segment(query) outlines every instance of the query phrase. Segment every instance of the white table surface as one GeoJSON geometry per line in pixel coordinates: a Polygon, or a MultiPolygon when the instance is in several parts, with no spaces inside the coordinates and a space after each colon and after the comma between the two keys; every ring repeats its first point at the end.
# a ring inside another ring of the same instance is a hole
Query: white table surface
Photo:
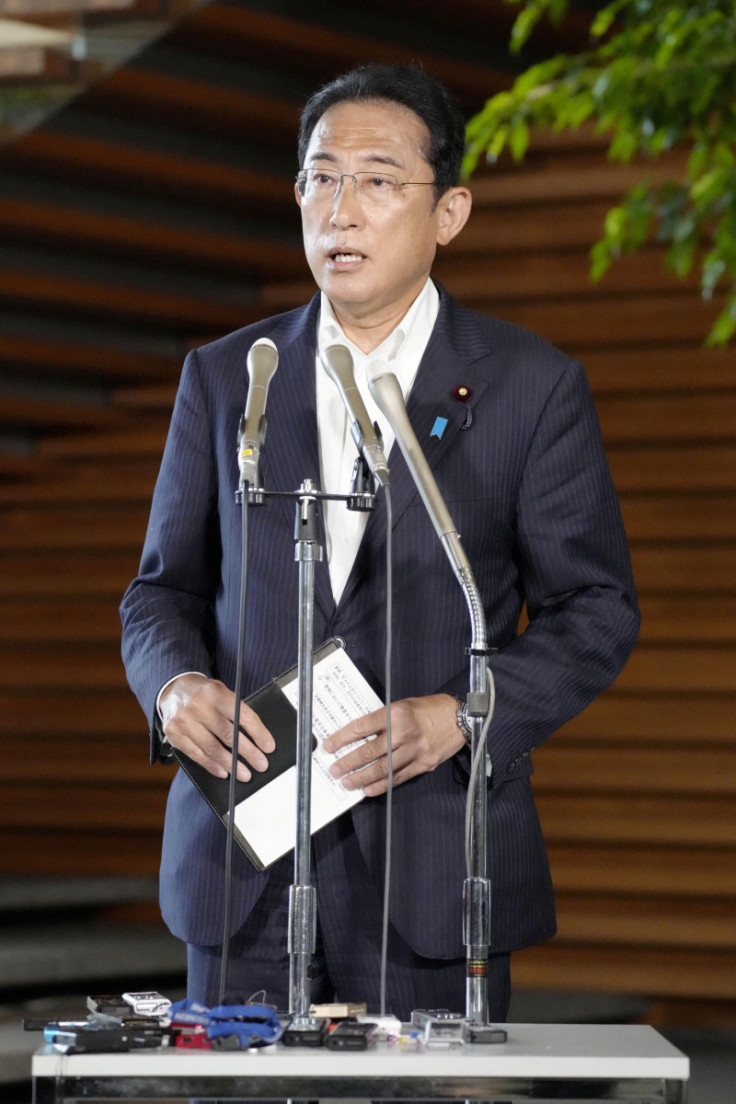
{"type": "Polygon", "coordinates": [[[689,1059],[648,1025],[607,1025],[507,1024],[508,1040],[505,1044],[467,1045],[463,1048],[411,1049],[395,1044],[379,1044],[364,1052],[343,1052],[317,1048],[292,1048],[279,1045],[241,1052],[188,1050],[175,1047],[119,1053],[65,1055],[46,1045],[32,1056],[32,1077],[67,1077],[74,1078],[247,1077],[392,1078],[441,1078],[654,1079],[685,1081],[689,1079],[689,1059]]]}

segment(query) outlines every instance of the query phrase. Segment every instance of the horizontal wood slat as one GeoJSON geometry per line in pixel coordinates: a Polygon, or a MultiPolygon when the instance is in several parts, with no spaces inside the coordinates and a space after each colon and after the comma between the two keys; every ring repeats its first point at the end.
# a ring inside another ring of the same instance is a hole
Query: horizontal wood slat
{"type": "Polygon", "coordinates": [[[732,439],[736,437],[736,390],[733,395],[714,395],[660,396],[656,398],[646,398],[638,395],[627,398],[598,397],[597,406],[603,435],[607,442],[633,441],[637,442],[682,440],[691,441],[732,439]]]}
{"type": "Polygon", "coordinates": [[[71,458],[109,459],[111,457],[121,458],[146,456],[156,458],[159,462],[163,453],[170,418],[145,418],[145,423],[134,427],[97,434],[93,433],[77,436],[50,438],[44,441],[39,447],[39,455],[48,458],[60,457],[71,458]]]}
{"type": "Polygon", "coordinates": [[[178,260],[194,269],[228,271],[274,277],[284,273],[302,274],[306,267],[302,249],[275,241],[202,230],[174,224],[167,225],[131,218],[4,198],[0,196],[0,230],[8,238],[22,237],[31,230],[39,243],[57,244],[74,241],[77,249],[103,250],[107,256],[117,255],[149,261],[178,260]]]}
{"type": "Polygon", "coordinates": [[[736,958],[731,951],[702,951],[671,948],[656,950],[650,947],[635,948],[609,947],[577,947],[555,942],[517,952],[512,958],[512,978],[515,986],[569,990],[579,989],[664,996],[690,997],[698,999],[732,999],[736,988],[736,958]]]}
{"type": "Polygon", "coordinates": [[[605,198],[613,204],[618,202],[627,189],[641,182],[643,172],[652,183],[684,175],[685,159],[679,150],[664,154],[643,166],[640,161],[617,162],[601,158],[600,152],[556,153],[540,154],[532,147],[525,161],[519,164],[499,161],[495,166],[480,166],[469,182],[475,211],[482,206],[537,204],[550,215],[559,201],[584,201],[594,198],[605,198]]]}
{"type": "Polygon", "coordinates": [[[536,792],[602,793],[611,794],[727,794],[736,790],[736,734],[733,747],[713,749],[703,746],[691,749],[683,747],[673,748],[662,745],[658,748],[618,747],[610,749],[600,746],[588,749],[578,746],[568,746],[553,739],[534,754],[536,792]]]}
{"type": "Polygon", "coordinates": [[[130,549],[140,552],[148,523],[149,509],[137,506],[116,505],[105,510],[99,507],[71,505],[60,509],[50,504],[45,510],[17,507],[7,509],[0,516],[0,539],[4,548],[10,551],[25,549],[30,550],[60,551],[94,549],[130,549]]]}
{"type": "Polygon", "coordinates": [[[68,276],[0,268],[0,303],[33,305],[35,309],[48,310],[65,309],[71,314],[95,315],[149,321],[181,327],[182,331],[190,332],[199,328],[224,333],[256,320],[257,316],[247,302],[239,304],[161,290],[152,291],[139,286],[104,283],[68,276]]]}
{"type": "MultiPolygon", "coordinates": [[[[454,239],[444,250],[444,257],[475,255],[490,257],[498,254],[509,255],[524,253],[542,254],[556,250],[587,250],[601,236],[604,219],[610,204],[593,200],[586,202],[560,202],[551,207],[530,209],[509,207],[501,209],[479,208],[472,216],[472,230],[454,239]]],[[[470,298],[485,297],[485,289],[480,286],[470,298]]],[[[529,264],[536,263],[536,258],[530,259],[529,264]]]]}
{"type": "Polygon", "coordinates": [[[736,644],[736,594],[720,595],[716,597],[704,597],[690,594],[680,595],[656,596],[645,594],[640,596],[640,605],[642,612],[642,639],[648,642],[717,642],[736,644]]]}
{"type": "MultiPolygon", "coordinates": [[[[506,302],[517,302],[549,297],[551,287],[556,297],[567,295],[599,300],[602,293],[630,294],[638,289],[641,293],[682,291],[683,282],[665,269],[661,252],[652,250],[634,258],[621,259],[606,275],[604,284],[595,284],[590,277],[590,259],[587,249],[560,254],[555,252],[516,255],[504,253],[502,261],[496,256],[464,254],[459,244],[454,254],[440,254],[433,273],[452,295],[462,300],[473,299],[477,301],[481,291],[487,302],[494,301],[494,311],[504,316],[506,302]]],[[[293,289],[295,301],[305,301],[309,290],[306,281],[302,290],[297,284],[293,289]]],[[[510,233],[513,229],[514,218],[509,215],[510,233]]]]}
{"type": "Polygon", "coordinates": [[[73,689],[67,691],[46,689],[40,694],[35,690],[25,690],[15,687],[0,691],[0,713],[3,733],[6,738],[22,737],[65,738],[69,736],[97,740],[125,738],[127,748],[137,745],[142,756],[148,757],[148,722],[132,693],[122,686],[117,689],[106,688],[96,694],[86,687],[82,695],[73,689]]]}
{"type": "Polygon", "coordinates": [[[39,400],[32,397],[17,397],[2,394],[2,386],[0,382],[0,423],[14,423],[32,427],[44,427],[50,430],[81,430],[86,428],[99,429],[105,426],[118,426],[126,422],[126,412],[122,409],[91,402],[72,402],[39,400]]]}
{"type": "MultiPolygon", "coordinates": [[[[118,460],[79,463],[59,461],[54,465],[54,480],[49,482],[28,481],[0,484],[0,505],[28,505],[32,503],[40,508],[45,504],[104,505],[127,502],[149,507],[160,464],[160,457],[154,456],[141,459],[126,459],[123,464],[118,460]]],[[[35,460],[39,465],[44,462],[40,456],[35,460]]]]}
{"type": "Polygon", "coordinates": [[[581,355],[583,351],[614,345],[626,346],[647,343],[698,342],[703,340],[724,304],[721,296],[709,302],[701,301],[695,293],[676,292],[669,295],[636,296],[631,298],[613,294],[596,300],[585,298],[530,302],[525,304],[501,303],[496,308],[490,300],[472,298],[466,301],[467,305],[505,318],[535,331],[563,350],[581,355]]]}
{"type": "Polygon", "coordinates": [[[61,648],[49,644],[36,647],[27,647],[0,645],[0,690],[32,689],[42,691],[46,689],[65,690],[75,689],[83,694],[86,689],[100,690],[110,688],[117,690],[126,685],[125,674],[117,642],[115,646],[104,647],[98,644],[72,645],[61,648]]]}
{"type": "Polygon", "coordinates": [[[52,736],[35,736],[33,746],[33,754],[29,755],[28,741],[23,737],[3,737],[4,766],[3,771],[3,784],[48,784],[55,787],[70,783],[87,783],[92,786],[119,784],[121,788],[138,785],[152,789],[168,789],[172,775],[172,769],[151,766],[145,739],[138,740],[138,745],[126,739],[114,738],[101,731],[96,739],[85,736],[67,736],[64,741],[64,755],[59,757],[57,739],[52,736]]]}
{"type": "Polygon", "coordinates": [[[696,690],[686,688],[680,693],[626,693],[617,688],[602,695],[583,712],[560,729],[554,739],[570,741],[612,741],[620,744],[649,742],[682,744],[699,742],[732,744],[736,735],[733,720],[736,715],[736,691],[719,695],[704,695],[696,690]]]}
{"type": "Polygon", "coordinates": [[[665,339],[658,345],[641,344],[611,349],[589,347],[581,348],[573,339],[568,348],[582,357],[591,386],[596,395],[605,394],[667,392],[705,393],[724,390],[733,392],[736,388],[736,372],[733,361],[733,350],[726,348],[710,349],[703,346],[703,332],[689,344],[675,344],[675,338],[665,339]]]}
{"type": "Polygon", "coordinates": [[[243,210],[245,204],[254,203],[261,209],[292,213],[293,191],[286,187],[283,176],[263,170],[236,167],[225,163],[204,160],[178,153],[119,144],[114,141],[40,129],[32,132],[4,153],[4,158],[10,166],[28,170],[46,170],[61,178],[93,180],[109,186],[141,187],[147,190],[190,198],[195,191],[199,198],[243,210]]]}
{"type": "Polygon", "coordinates": [[[159,413],[164,412],[169,416],[174,405],[177,391],[177,384],[171,383],[151,384],[134,387],[125,387],[116,389],[112,396],[112,401],[115,406],[125,410],[135,410],[148,413],[159,413]]]}
{"type": "Polygon", "coordinates": [[[0,641],[4,644],[69,643],[94,642],[114,644],[120,641],[120,620],[117,609],[117,604],[109,599],[87,599],[76,597],[64,600],[11,600],[3,602],[2,618],[0,622],[0,641]]]}
{"type": "Polygon", "coordinates": [[[621,505],[627,532],[631,541],[656,541],[671,542],[682,541],[703,544],[708,541],[736,541],[736,500],[733,495],[650,494],[638,496],[628,495],[622,496],[621,505]]]}
{"type": "Polygon", "coordinates": [[[290,144],[295,149],[301,103],[272,96],[144,69],[128,67],[116,71],[95,87],[95,102],[97,107],[123,116],[142,117],[163,124],[239,138],[246,133],[252,142],[259,140],[274,144],[290,144]]]}
{"type": "Polygon", "coordinates": [[[599,893],[620,894],[627,898],[631,895],[659,896],[665,910],[671,897],[688,898],[732,899],[736,894],[736,849],[720,847],[648,847],[635,844],[601,847],[583,842],[577,844],[552,843],[549,852],[554,884],[559,893],[599,893]]]}
{"type": "MultiPolygon", "coordinates": [[[[161,784],[162,776],[151,769],[149,776],[153,784],[145,786],[139,781],[134,785],[77,783],[67,782],[54,786],[44,783],[19,783],[4,789],[3,800],[0,804],[0,828],[9,828],[14,825],[20,829],[45,827],[54,831],[62,831],[70,826],[75,830],[84,829],[93,833],[95,839],[100,826],[115,826],[118,830],[160,831],[163,825],[167,788],[161,784]]],[[[89,855],[90,837],[86,844],[89,855]]]]}
{"type": "Polygon", "coordinates": [[[119,600],[128,584],[137,573],[140,556],[140,540],[135,547],[122,554],[114,545],[103,557],[88,549],[75,552],[70,550],[58,551],[48,549],[0,554],[0,597],[41,596],[58,597],[107,595],[119,600]]]}
{"type": "MultiPolygon", "coordinates": [[[[736,491],[736,445],[701,445],[684,442],[678,446],[629,447],[608,445],[607,454],[613,478],[619,492],[704,491],[721,490],[736,491]]],[[[723,431],[723,424],[710,422],[719,437],[723,431]]],[[[708,426],[699,424],[696,431],[700,433],[708,426]]]]}
{"type": "Polygon", "coordinates": [[[734,847],[736,843],[736,810],[732,798],[716,795],[702,796],[618,795],[597,794],[589,797],[572,794],[547,793],[541,790],[537,798],[541,822],[547,839],[553,842],[572,842],[655,845],[734,847]]]}
{"type": "Polygon", "coordinates": [[[736,589],[736,543],[712,544],[694,544],[686,546],[674,544],[651,546],[635,546],[631,549],[635,578],[641,590],[701,593],[736,589]]]}
{"type": "Polygon", "coordinates": [[[736,950],[736,902],[670,900],[663,902],[656,897],[643,898],[625,897],[571,898],[561,895],[558,901],[558,939],[565,944],[591,943],[648,947],[691,947],[696,929],[699,947],[711,949],[736,950]]]}
{"type": "Polygon", "coordinates": [[[94,856],[94,873],[98,875],[112,874],[116,875],[157,876],[160,864],[161,838],[160,825],[150,829],[133,829],[120,825],[108,826],[104,820],[94,826],[61,829],[58,825],[21,827],[17,825],[0,825],[0,875],[78,875],[89,876],[92,871],[91,852],[94,856]]]}
{"type": "Polygon", "coordinates": [[[639,644],[616,684],[616,688],[624,691],[655,692],[669,691],[682,693],[695,691],[720,693],[736,691],[736,648],[724,646],[701,645],[697,649],[669,647],[639,644]]]}
{"type": "Polygon", "coordinates": [[[0,356],[8,367],[19,366],[40,370],[50,370],[64,374],[92,375],[97,379],[128,379],[132,381],[151,379],[178,379],[181,369],[181,360],[138,350],[121,349],[116,346],[46,339],[0,332],[0,356]]]}

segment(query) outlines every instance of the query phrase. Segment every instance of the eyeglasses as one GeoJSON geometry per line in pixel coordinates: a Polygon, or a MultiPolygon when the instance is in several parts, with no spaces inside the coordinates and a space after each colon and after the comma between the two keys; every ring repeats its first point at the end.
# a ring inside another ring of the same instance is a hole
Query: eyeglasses
{"type": "Polygon", "coordinates": [[[389,204],[397,198],[401,189],[410,186],[433,186],[435,182],[400,182],[393,174],[362,171],[353,174],[347,173],[340,173],[334,170],[311,167],[300,171],[296,176],[297,186],[300,196],[307,202],[331,201],[337,196],[343,181],[347,179],[352,180],[354,193],[360,200],[377,205],[389,204]]]}

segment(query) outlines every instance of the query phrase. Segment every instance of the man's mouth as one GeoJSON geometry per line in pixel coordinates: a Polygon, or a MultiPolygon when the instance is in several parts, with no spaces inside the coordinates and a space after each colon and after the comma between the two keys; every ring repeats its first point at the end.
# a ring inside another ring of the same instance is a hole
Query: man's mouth
{"type": "Polygon", "coordinates": [[[335,251],[329,254],[331,260],[336,263],[340,264],[345,263],[355,263],[364,259],[364,255],[360,253],[335,251]]]}

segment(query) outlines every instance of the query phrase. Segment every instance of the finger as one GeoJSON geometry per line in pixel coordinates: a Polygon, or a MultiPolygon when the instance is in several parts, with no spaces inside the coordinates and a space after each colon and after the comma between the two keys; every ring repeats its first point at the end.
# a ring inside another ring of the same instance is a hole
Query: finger
{"type": "Polygon", "coordinates": [[[350,722],[327,737],[323,744],[324,751],[333,752],[359,739],[364,739],[369,736],[385,732],[386,724],[386,710],[382,708],[350,722]]]}
{"type": "MultiPolygon", "coordinates": [[[[342,780],[344,788],[351,791],[362,788],[366,796],[377,796],[388,791],[388,760],[385,756],[362,770],[357,771],[342,780]]],[[[392,788],[397,786],[420,773],[421,769],[408,757],[394,754],[392,758],[392,788]]]]}
{"type": "MultiPolygon", "coordinates": [[[[255,771],[262,772],[268,768],[268,758],[261,749],[265,743],[267,750],[275,750],[275,743],[269,731],[254,711],[244,703],[241,703],[238,737],[238,753],[255,771]],[[251,730],[253,728],[257,742],[252,737],[251,730]]],[[[220,741],[231,749],[233,740],[235,701],[234,696],[230,693],[230,701],[227,706],[220,700],[215,716],[208,716],[209,727],[220,741]]]]}
{"type": "MultiPolygon", "coordinates": [[[[240,704],[239,719],[239,728],[241,732],[245,733],[251,742],[264,753],[271,754],[275,749],[275,741],[270,731],[255,711],[244,701],[240,704]]],[[[234,720],[234,699],[233,706],[228,718],[232,730],[234,720]]]]}
{"type": "MultiPolygon", "coordinates": [[[[388,776],[367,784],[364,788],[365,797],[376,797],[387,792],[388,788],[388,776]]],[[[392,789],[397,787],[417,775],[417,771],[407,768],[406,770],[393,772],[392,781],[392,789]]]]}
{"type": "Polygon", "coordinates": [[[385,757],[387,750],[386,736],[379,736],[366,740],[350,751],[339,756],[329,769],[332,776],[339,779],[344,777],[352,772],[363,769],[381,757],[385,757]]]}
{"type": "MultiPolygon", "coordinates": [[[[166,736],[171,744],[216,777],[223,779],[229,776],[232,763],[232,752],[206,727],[191,719],[177,718],[167,726],[166,736]]],[[[239,762],[236,776],[241,781],[249,781],[252,776],[250,771],[245,764],[239,762]]]]}

